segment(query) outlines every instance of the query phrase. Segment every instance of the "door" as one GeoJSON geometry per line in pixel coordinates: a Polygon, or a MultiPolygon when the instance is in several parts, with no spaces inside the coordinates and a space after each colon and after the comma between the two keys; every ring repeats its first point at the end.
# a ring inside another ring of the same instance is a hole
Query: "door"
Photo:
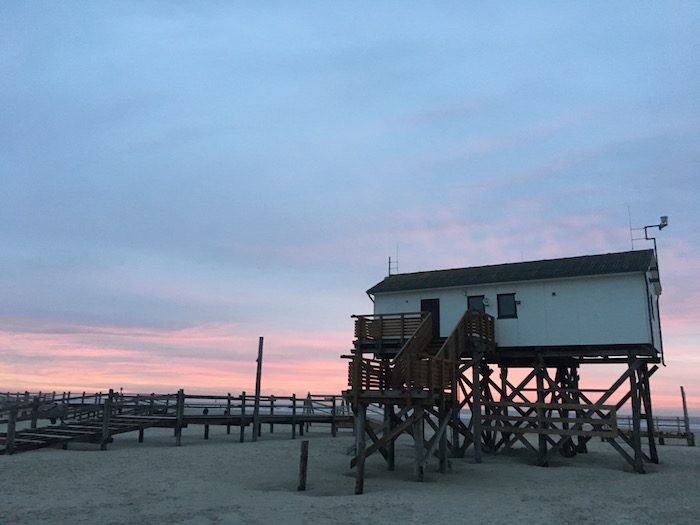
{"type": "Polygon", "coordinates": [[[438,297],[433,299],[425,299],[421,300],[421,312],[430,312],[432,321],[433,338],[440,338],[440,314],[439,301],[438,297]]]}

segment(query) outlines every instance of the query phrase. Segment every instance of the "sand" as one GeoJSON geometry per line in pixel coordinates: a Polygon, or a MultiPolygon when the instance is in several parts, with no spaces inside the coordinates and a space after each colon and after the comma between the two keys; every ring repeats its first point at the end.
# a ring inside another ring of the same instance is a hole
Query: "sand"
{"type": "Polygon", "coordinates": [[[327,427],[312,428],[303,438],[291,439],[288,428],[277,428],[274,434],[264,433],[258,442],[239,443],[237,428],[227,437],[224,428],[213,427],[208,441],[203,440],[201,426],[183,430],[183,446],[175,448],[171,430],[148,429],[145,442],[139,445],[136,434],[118,435],[105,452],[94,445],[71,445],[68,450],[48,449],[0,457],[0,525],[51,524],[287,524],[316,523],[339,524],[517,523],[584,524],[605,523],[694,524],[700,522],[700,447],[688,447],[681,443],[659,447],[661,463],[646,465],[647,474],[636,474],[609,444],[590,441],[589,452],[569,459],[557,456],[546,469],[534,465],[534,456],[523,448],[484,457],[483,463],[475,465],[473,458],[453,459],[451,472],[439,474],[436,459],[427,466],[424,482],[414,482],[411,437],[401,437],[396,446],[396,471],[388,472],[380,454],[367,459],[364,495],[354,496],[355,479],[347,451],[354,441],[350,430],[341,430],[337,438],[330,437],[327,427]],[[307,491],[297,492],[301,439],[309,439],[307,491]]]}

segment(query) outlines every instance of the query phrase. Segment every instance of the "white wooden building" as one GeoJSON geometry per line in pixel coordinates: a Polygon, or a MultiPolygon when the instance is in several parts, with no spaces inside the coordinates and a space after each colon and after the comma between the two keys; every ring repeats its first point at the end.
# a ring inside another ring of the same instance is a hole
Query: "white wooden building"
{"type": "Polygon", "coordinates": [[[374,314],[430,311],[433,319],[433,333],[448,336],[467,308],[481,309],[495,318],[495,331],[498,348],[503,350],[552,348],[574,350],[580,346],[588,351],[634,349],[648,355],[658,355],[663,352],[658,301],[661,289],[656,258],[653,249],[596,255],[390,275],[367,291],[374,304],[374,314]]]}

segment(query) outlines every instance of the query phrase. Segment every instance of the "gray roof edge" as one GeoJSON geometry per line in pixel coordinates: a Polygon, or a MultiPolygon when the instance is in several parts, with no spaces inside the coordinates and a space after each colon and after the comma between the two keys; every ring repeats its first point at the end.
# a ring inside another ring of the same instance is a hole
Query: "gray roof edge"
{"type": "Polygon", "coordinates": [[[489,285],[494,285],[502,283],[525,282],[530,282],[554,279],[574,278],[591,276],[614,275],[644,272],[656,267],[653,249],[644,249],[610,253],[528,261],[469,267],[435,270],[397,274],[387,277],[367,290],[366,294],[387,293],[393,293],[414,290],[459,288],[464,286],[489,285]],[[635,269],[592,271],[578,275],[553,275],[549,277],[523,278],[515,275],[512,279],[488,280],[483,280],[477,283],[454,284],[440,286],[418,285],[395,288],[391,286],[386,290],[382,290],[387,281],[393,278],[406,279],[423,276],[434,276],[440,274],[448,275],[452,273],[469,270],[478,271],[494,271],[498,269],[523,267],[539,264],[552,264],[559,262],[579,260],[588,262],[595,260],[609,259],[616,257],[631,256],[631,254],[639,254],[638,257],[643,258],[646,254],[644,266],[640,265],[635,269]]]}

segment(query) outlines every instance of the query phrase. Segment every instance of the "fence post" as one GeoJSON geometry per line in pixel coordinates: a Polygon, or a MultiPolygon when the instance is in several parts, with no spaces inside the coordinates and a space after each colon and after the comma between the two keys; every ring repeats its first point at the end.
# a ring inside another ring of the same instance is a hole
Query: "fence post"
{"type": "Polygon", "coordinates": [[[293,394],[292,397],[292,439],[296,439],[296,394],[293,394]]]}
{"type": "Polygon", "coordinates": [[[259,422],[260,400],[261,379],[263,352],[263,337],[259,336],[259,342],[257,364],[256,385],[255,398],[253,416],[253,435],[252,440],[256,443],[259,432],[259,422]]]}
{"type": "Polygon", "coordinates": [[[177,394],[176,419],[175,435],[176,439],[176,446],[181,446],[182,426],[183,426],[185,398],[184,393],[184,389],[180,389],[177,394]]]}
{"type": "MultiPolygon", "coordinates": [[[[227,395],[227,404],[226,415],[230,418],[231,414],[231,394],[230,391],[227,395]]],[[[227,435],[230,435],[231,427],[230,423],[230,419],[229,419],[229,423],[227,425],[227,435]]]]}
{"type": "Polygon", "coordinates": [[[40,397],[35,397],[32,402],[31,421],[30,428],[35,429],[37,428],[38,416],[40,404],[40,397]]]}
{"type": "Polygon", "coordinates": [[[337,435],[336,411],[336,395],[332,396],[331,420],[331,431],[332,437],[336,437],[337,435]]]}
{"type": "Polygon", "coordinates": [[[103,407],[102,437],[101,435],[101,450],[106,450],[108,442],[110,438],[109,431],[109,424],[111,408],[113,392],[111,388],[104,402],[103,407]]]}
{"type": "Polygon", "coordinates": [[[684,416],[684,423],[687,441],[688,446],[695,446],[694,434],[690,430],[690,424],[684,388],[682,385],[680,388],[682,397],[682,401],[684,416]]]}
{"type": "Polygon", "coordinates": [[[240,423],[240,441],[242,444],[245,440],[245,413],[246,397],[246,393],[244,390],[241,395],[240,423]]]}
{"type": "Polygon", "coordinates": [[[6,454],[11,455],[14,451],[14,443],[15,437],[16,423],[18,412],[18,408],[15,404],[10,407],[9,414],[6,441],[5,448],[6,454]]]}

